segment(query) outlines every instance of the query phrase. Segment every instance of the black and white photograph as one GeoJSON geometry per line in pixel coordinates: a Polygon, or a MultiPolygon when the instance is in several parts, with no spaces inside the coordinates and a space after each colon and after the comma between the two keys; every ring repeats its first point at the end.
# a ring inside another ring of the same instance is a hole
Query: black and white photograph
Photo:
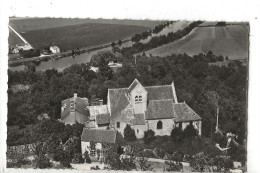
{"type": "Polygon", "coordinates": [[[174,172],[248,172],[248,104],[250,60],[251,62],[250,47],[251,25],[249,20],[205,20],[201,18],[189,19],[178,18],[160,19],[103,18],[79,17],[21,16],[13,14],[8,16],[7,82],[7,111],[6,120],[6,139],[3,143],[6,147],[5,165],[7,170],[25,170],[44,169],[74,171],[131,171],[174,172]]]}

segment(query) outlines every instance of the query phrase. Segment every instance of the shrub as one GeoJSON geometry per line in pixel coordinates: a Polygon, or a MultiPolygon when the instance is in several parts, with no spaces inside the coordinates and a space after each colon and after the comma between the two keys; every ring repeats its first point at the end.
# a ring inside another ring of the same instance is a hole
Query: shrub
{"type": "Polygon", "coordinates": [[[44,155],[40,155],[38,158],[37,156],[35,160],[36,162],[36,168],[38,168],[43,169],[52,167],[52,165],[49,158],[44,155]]]}
{"type": "Polygon", "coordinates": [[[83,159],[81,154],[80,153],[76,153],[74,156],[74,157],[72,161],[72,163],[84,163],[84,159],[83,159]]]}
{"type": "Polygon", "coordinates": [[[154,152],[155,156],[158,158],[163,159],[166,153],[166,150],[165,150],[161,148],[155,148],[153,152],[154,152]]]}
{"type": "Polygon", "coordinates": [[[19,169],[22,165],[30,164],[29,163],[31,162],[29,160],[24,158],[24,156],[19,156],[17,159],[17,160],[16,164],[19,169]]]}
{"type": "Polygon", "coordinates": [[[94,168],[94,166],[89,169],[93,170],[100,170],[99,166],[97,164],[94,168]]]}
{"type": "Polygon", "coordinates": [[[174,128],[171,133],[171,137],[173,141],[179,141],[183,139],[184,139],[184,134],[180,128],[174,128]]]}
{"type": "Polygon", "coordinates": [[[177,158],[173,156],[168,155],[170,156],[168,156],[169,161],[165,161],[165,164],[169,166],[166,170],[169,171],[181,171],[183,168],[183,166],[181,162],[177,162],[175,159],[177,158]]]}
{"type": "Polygon", "coordinates": [[[130,125],[127,124],[124,130],[124,139],[128,141],[134,141],[136,138],[134,129],[131,128],[130,125]]]}
{"type": "Polygon", "coordinates": [[[143,150],[145,151],[138,152],[138,156],[148,158],[156,158],[156,157],[152,150],[143,150]]]}
{"type": "Polygon", "coordinates": [[[147,130],[149,131],[145,131],[144,134],[144,138],[143,139],[145,144],[147,145],[151,143],[153,140],[154,142],[155,136],[154,137],[155,133],[153,130],[147,130]]]}
{"type": "Polygon", "coordinates": [[[198,136],[198,132],[194,127],[193,125],[188,125],[184,130],[184,134],[185,138],[194,138],[194,137],[198,136]]]}
{"type": "Polygon", "coordinates": [[[84,156],[86,164],[87,163],[91,163],[91,159],[90,159],[88,151],[85,151],[84,156]]]}

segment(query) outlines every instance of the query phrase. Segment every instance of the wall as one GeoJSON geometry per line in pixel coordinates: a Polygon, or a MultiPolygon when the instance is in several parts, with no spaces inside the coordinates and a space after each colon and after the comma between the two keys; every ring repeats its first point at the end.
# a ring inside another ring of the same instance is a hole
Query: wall
{"type": "MultiPolygon", "coordinates": [[[[83,155],[85,152],[86,151],[88,151],[89,155],[90,153],[90,142],[87,142],[81,141],[81,150],[83,155]]],[[[96,147],[95,145],[96,151],[97,149],[101,150],[102,148],[102,144],[100,143],[96,143],[96,147]]]]}
{"type": "Polygon", "coordinates": [[[150,129],[154,131],[155,132],[155,136],[162,136],[166,135],[170,136],[171,134],[171,132],[175,123],[174,123],[173,119],[161,119],[163,125],[162,129],[157,129],[157,122],[158,124],[159,120],[148,120],[148,129],[150,129]]]}
{"type": "MultiPolygon", "coordinates": [[[[201,121],[193,121],[192,124],[194,128],[198,130],[198,135],[201,135],[201,131],[202,123],[201,121]]],[[[182,122],[182,130],[184,130],[190,123],[191,122],[182,122]]],[[[179,127],[179,123],[176,123],[176,127],[179,127]]]]}
{"type": "Polygon", "coordinates": [[[135,130],[135,134],[138,140],[139,139],[140,139],[144,137],[144,132],[148,130],[147,127],[147,125],[136,125],[131,127],[135,130]],[[137,132],[138,129],[139,132],[137,132]]]}
{"type": "Polygon", "coordinates": [[[135,114],[145,113],[143,112],[146,110],[147,104],[147,92],[141,84],[137,84],[135,88],[132,90],[130,94],[131,94],[131,102],[133,106],[135,114]],[[142,97],[142,102],[140,103],[135,103],[135,96],[137,95],[141,95],[142,97]],[[139,92],[141,93],[138,93],[139,92]]]}

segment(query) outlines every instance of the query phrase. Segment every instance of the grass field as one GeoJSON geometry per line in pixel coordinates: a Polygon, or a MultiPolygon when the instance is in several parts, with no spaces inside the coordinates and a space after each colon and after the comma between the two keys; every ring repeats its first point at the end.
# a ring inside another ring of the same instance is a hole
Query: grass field
{"type": "Polygon", "coordinates": [[[38,48],[42,48],[47,47],[52,45],[56,45],[63,50],[67,50],[92,46],[108,43],[129,37],[137,33],[143,32],[148,29],[147,27],[130,25],[106,24],[101,24],[90,23],[86,24],[74,25],[60,27],[29,31],[21,33],[21,34],[33,47],[38,48]]]}
{"type": "Polygon", "coordinates": [[[150,28],[154,27],[159,24],[163,22],[161,21],[156,21],[144,20],[146,21],[140,20],[120,20],[112,19],[113,20],[106,19],[89,19],[69,18],[10,18],[9,23],[9,24],[19,32],[24,32],[34,30],[53,28],[65,26],[75,25],[91,23],[106,24],[111,24],[130,25],[139,26],[150,27],[150,28]]]}
{"type": "Polygon", "coordinates": [[[10,46],[11,47],[15,47],[17,45],[22,45],[25,43],[10,29],[9,28],[9,33],[8,42],[10,46]]]}
{"type": "Polygon", "coordinates": [[[249,38],[248,40],[249,29],[247,25],[243,24],[237,24],[235,25],[229,25],[222,27],[198,27],[194,29],[191,33],[182,39],[150,50],[145,52],[147,55],[160,56],[167,56],[173,54],[186,53],[190,55],[194,55],[200,53],[206,53],[211,50],[214,54],[219,55],[227,56],[231,59],[243,59],[248,58],[248,50],[249,38]]]}

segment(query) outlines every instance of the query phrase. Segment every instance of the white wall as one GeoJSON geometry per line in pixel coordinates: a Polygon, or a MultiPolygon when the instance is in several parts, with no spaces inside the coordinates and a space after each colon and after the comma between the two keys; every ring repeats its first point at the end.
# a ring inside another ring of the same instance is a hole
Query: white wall
{"type": "Polygon", "coordinates": [[[160,122],[161,120],[163,125],[162,129],[157,129],[157,122],[158,124],[159,120],[148,120],[148,129],[150,129],[154,131],[155,132],[155,136],[160,136],[169,135],[167,136],[171,135],[171,132],[175,123],[174,123],[173,119],[161,119],[160,122]]]}
{"type": "Polygon", "coordinates": [[[133,106],[135,114],[137,114],[144,113],[146,109],[147,105],[147,92],[142,85],[138,84],[137,84],[135,88],[132,90],[130,94],[131,94],[131,102],[133,106]],[[137,95],[141,95],[142,97],[142,102],[140,103],[135,103],[135,96],[137,95]],[[139,92],[141,93],[138,93],[139,92]]]}
{"type": "Polygon", "coordinates": [[[139,139],[140,139],[144,137],[144,132],[148,130],[147,127],[147,125],[136,125],[131,127],[135,130],[135,134],[138,140],[139,139]]]}

